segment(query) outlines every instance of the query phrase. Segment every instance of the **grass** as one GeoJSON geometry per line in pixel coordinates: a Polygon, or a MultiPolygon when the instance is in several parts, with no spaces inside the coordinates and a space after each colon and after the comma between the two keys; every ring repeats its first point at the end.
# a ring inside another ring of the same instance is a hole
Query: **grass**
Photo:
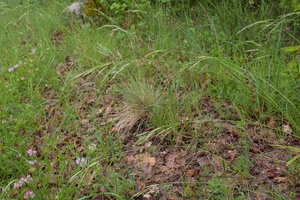
{"type": "Polygon", "coordinates": [[[1,199],[50,199],[225,199],[253,199],[265,197],[269,199],[299,199],[299,160],[296,153],[299,145],[300,106],[298,49],[291,51],[287,47],[299,46],[299,13],[279,14],[270,2],[248,10],[239,1],[227,2],[200,1],[191,8],[183,7],[178,10],[171,6],[153,5],[138,25],[127,29],[111,20],[106,25],[85,27],[72,23],[62,16],[62,11],[70,2],[49,1],[0,1],[0,49],[1,53],[0,68],[1,83],[0,88],[0,175],[1,199]]]}

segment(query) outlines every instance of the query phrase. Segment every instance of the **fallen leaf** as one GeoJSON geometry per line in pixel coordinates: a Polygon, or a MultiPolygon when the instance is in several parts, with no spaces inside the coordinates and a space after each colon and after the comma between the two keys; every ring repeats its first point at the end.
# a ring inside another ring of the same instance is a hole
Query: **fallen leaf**
{"type": "Polygon", "coordinates": [[[140,182],[138,185],[138,191],[140,191],[144,190],[145,186],[145,183],[144,182],[140,182]]]}
{"type": "Polygon", "coordinates": [[[45,111],[49,112],[50,110],[50,105],[48,104],[46,104],[44,108],[45,111]]]}
{"type": "Polygon", "coordinates": [[[175,196],[177,195],[174,195],[170,197],[169,200],[177,200],[179,199],[175,196]]]}
{"type": "Polygon", "coordinates": [[[257,107],[253,113],[254,116],[258,116],[259,112],[259,109],[257,107]]]}
{"type": "Polygon", "coordinates": [[[288,32],[290,31],[290,29],[287,25],[284,30],[288,32]]]}
{"type": "Polygon", "coordinates": [[[165,160],[166,158],[166,163],[165,163],[167,167],[172,168],[178,166],[179,163],[177,161],[179,157],[179,156],[176,152],[172,152],[174,153],[167,154],[165,160]]]}
{"type": "Polygon", "coordinates": [[[108,119],[108,118],[110,114],[113,109],[113,108],[110,104],[105,110],[104,118],[105,120],[108,119]]]}
{"type": "Polygon", "coordinates": [[[189,170],[187,171],[189,175],[193,177],[195,175],[196,171],[194,170],[189,170]]]}
{"type": "Polygon", "coordinates": [[[156,161],[155,158],[156,157],[150,157],[150,155],[148,154],[143,154],[141,155],[140,156],[141,160],[140,160],[142,164],[146,164],[144,165],[152,167],[154,166],[156,161]]]}
{"type": "Polygon", "coordinates": [[[82,119],[81,121],[81,125],[85,125],[89,123],[89,119],[82,119]]]}
{"type": "Polygon", "coordinates": [[[235,128],[231,128],[233,129],[229,129],[231,130],[229,131],[231,136],[234,137],[240,137],[241,135],[237,132],[235,128]]]}
{"type": "Polygon", "coordinates": [[[146,147],[144,148],[147,148],[151,147],[152,142],[148,142],[147,143],[146,142],[144,146],[146,147]]]}
{"type": "Polygon", "coordinates": [[[132,164],[136,164],[137,160],[135,156],[127,156],[125,159],[127,163],[132,164]]]}
{"type": "Polygon", "coordinates": [[[152,126],[150,127],[145,131],[150,131],[154,130],[155,126],[152,126]]]}
{"type": "Polygon", "coordinates": [[[266,174],[268,178],[272,178],[276,177],[279,173],[276,167],[272,165],[273,166],[269,166],[269,167],[265,173],[266,174]]]}
{"type": "Polygon", "coordinates": [[[275,122],[274,122],[273,118],[270,118],[269,121],[268,126],[274,128],[276,128],[275,122]]]}
{"type": "Polygon", "coordinates": [[[236,150],[229,150],[228,152],[230,156],[230,162],[234,160],[235,159],[237,154],[236,150]]]}
{"type": "Polygon", "coordinates": [[[222,168],[223,166],[221,160],[222,159],[217,158],[213,158],[212,160],[213,164],[214,164],[218,167],[222,168]]]}
{"type": "Polygon", "coordinates": [[[145,194],[143,197],[143,199],[148,200],[150,200],[152,196],[149,194],[145,194]]]}
{"type": "Polygon", "coordinates": [[[67,62],[70,62],[74,59],[72,57],[68,56],[65,58],[66,63],[67,62]]]}
{"type": "Polygon", "coordinates": [[[292,132],[292,131],[289,124],[285,125],[283,125],[283,130],[286,134],[287,133],[291,134],[292,132]]]}
{"type": "Polygon", "coordinates": [[[279,184],[280,182],[284,183],[288,183],[289,182],[288,177],[276,177],[274,178],[279,184]]]}
{"type": "Polygon", "coordinates": [[[151,179],[152,177],[152,167],[150,166],[145,166],[144,165],[143,170],[145,174],[145,179],[151,179]]]}

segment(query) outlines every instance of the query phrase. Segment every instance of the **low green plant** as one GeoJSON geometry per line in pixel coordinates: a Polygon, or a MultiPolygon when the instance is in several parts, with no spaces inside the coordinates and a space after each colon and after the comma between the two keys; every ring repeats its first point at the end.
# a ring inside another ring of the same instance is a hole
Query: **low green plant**
{"type": "Polygon", "coordinates": [[[282,9],[284,9],[288,11],[292,11],[295,12],[300,10],[300,1],[298,0],[281,0],[279,4],[279,7],[282,9]]]}
{"type": "Polygon", "coordinates": [[[300,66],[299,61],[298,63],[299,57],[298,52],[300,48],[300,46],[295,46],[293,47],[285,47],[280,50],[283,50],[285,52],[290,52],[291,56],[290,54],[291,59],[290,60],[287,64],[287,68],[285,69],[284,73],[286,73],[286,76],[291,75],[294,79],[298,79],[300,75],[300,71],[299,66],[300,66]]]}

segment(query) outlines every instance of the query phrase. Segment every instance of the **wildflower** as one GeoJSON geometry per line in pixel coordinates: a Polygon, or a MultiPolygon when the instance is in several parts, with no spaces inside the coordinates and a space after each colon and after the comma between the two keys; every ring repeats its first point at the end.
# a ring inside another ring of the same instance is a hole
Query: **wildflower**
{"type": "Polygon", "coordinates": [[[21,188],[23,184],[23,182],[21,181],[17,181],[19,182],[15,182],[13,187],[16,188],[14,189],[21,188]]]}
{"type": "Polygon", "coordinates": [[[24,183],[29,183],[29,181],[33,181],[32,177],[29,175],[28,174],[26,178],[23,178],[23,177],[17,182],[15,182],[13,187],[16,188],[14,189],[21,188],[22,187],[24,183]]]}
{"type": "Polygon", "coordinates": [[[28,183],[30,182],[25,178],[22,177],[22,179],[21,177],[19,182],[22,184],[25,182],[28,183]]]}
{"type": "Polygon", "coordinates": [[[87,162],[87,160],[86,159],[82,157],[83,158],[77,158],[76,160],[76,164],[80,165],[82,168],[87,162]]]}
{"type": "Polygon", "coordinates": [[[30,183],[28,182],[33,180],[30,175],[26,175],[28,176],[25,178],[21,177],[23,178],[20,178],[20,182],[21,184],[26,183],[30,183]]]}
{"type": "MultiPolygon", "coordinates": [[[[32,177],[29,175],[27,175],[26,180],[31,181],[33,181],[32,177]]],[[[27,183],[29,183],[28,181],[27,183]]]]}
{"type": "Polygon", "coordinates": [[[31,51],[32,53],[30,54],[34,54],[36,51],[36,49],[31,49],[31,51]]]}
{"type": "Polygon", "coordinates": [[[13,66],[13,68],[17,68],[18,66],[18,64],[17,64],[13,66]]]}
{"type": "Polygon", "coordinates": [[[29,164],[32,165],[36,163],[38,161],[35,160],[33,161],[28,161],[29,164]]]}
{"type": "Polygon", "coordinates": [[[24,76],[23,78],[22,76],[21,80],[25,80],[24,76]]]}
{"type": "Polygon", "coordinates": [[[24,199],[28,199],[29,197],[32,198],[36,195],[32,192],[34,191],[27,191],[25,194],[24,199]]]}
{"type": "Polygon", "coordinates": [[[35,59],[31,59],[30,62],[33,62],[34,60],[35,59]]]}
{"type": "Polygon", "coordinates": [[[9,72],[13,72],[14,68],[9,68],[8,72],[9,70],[9,72]]]}
{"type": "Polygon", "coordinates": [[[49,49],[50,48],[45,49],[48,51],[49,49]]]}
{"type": "MultiPolygon", "coordinates": [[[[31,156],[36,155],[37,151],[29,149],[30,150],[25,151],[31,156]]],[[[20,79],[24,80],[26,78],[21,79],[23,78],[20,79]]]]}

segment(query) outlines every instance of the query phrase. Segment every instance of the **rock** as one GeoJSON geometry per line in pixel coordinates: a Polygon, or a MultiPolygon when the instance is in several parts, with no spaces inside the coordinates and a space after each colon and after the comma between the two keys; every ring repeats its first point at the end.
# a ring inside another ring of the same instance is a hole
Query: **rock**
{"type": "Polygon", "coordinates": [[[73,3],[65,8],[63,11],[63,16],[70,19],[73,22],[81,23],[83,25],[88,26],[89,24],[89,19],[93,20],[95,22],[100,19],[98,11],[95,10],[98,10],[102,12],[105,12],[105,7],[97,0],[80,0],[77,2],[73,3]]]}
{"type": "Polygon", "coordinates": [[[78,1],[80,2],[75,2],[72,4],[66,7],[63,11],[63,16],[70,19],[72,21],[76,21],[80,20],[82,24],[85,24],[84,15],[84,10],[87,1],[78,1]]]}

